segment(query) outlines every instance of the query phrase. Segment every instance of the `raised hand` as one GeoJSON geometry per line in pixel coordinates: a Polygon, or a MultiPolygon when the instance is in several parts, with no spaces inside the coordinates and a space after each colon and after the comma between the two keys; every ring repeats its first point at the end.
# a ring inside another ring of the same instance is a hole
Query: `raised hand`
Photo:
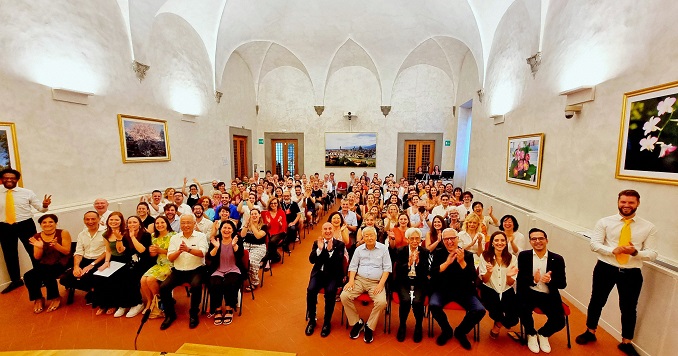
{"type": "Polygon", "coordinates": [[[534,281],[535,283],[539,283],[540,282],[542,277],[541,274],[540,269],[537,269],[537,270],[534,275],[534,281]]]}
{"type": "Polygon", "coordinates": [[[213,236],[214,237],[211,237],[210,241],[213,246],[217,248],[220,246],[220,241],[213,236]]]}
{"type": "Polygon", "coordinates": [[[551,275],[552,271],[550,271],[542,275],[540,281],[544,283],[549,283],[551,280],[551,275]]]}
{"type": "Polygon", "coordinates": [[[233,237],[232,241],[232,245],[235,246],[236,246],[238,241],[238,237],[237,235],[233,237]]]}
{"type": "Polygon", "coordinates": [[[45,195],[42,204],[44,208],[47,208],[51,203],[51,199],[52,195],[45,195]]]}
{"type": "Polygon", "coordinates": [[[41,249],[44,247],[44,241],[40,239],[36,239],[35,237],[31,237],[29,240],[29,243],[34,246],[41,249]]]}
{"type": "Polygon", "coordinates": [[[332,251],[333,247],[333,242],[334,238],[333,238],[328,241],[327,249],[328,251],[332,251]]]}
{"type": "Polygon", "coordinates": [[[464,250],[460,248],[457,249],[456,259],[457,261],[460,265],[463,264],[464,260],[464,250]]]}
{"type": "Polygon", "coordinates": [[[486,263],[486,269],[487,273],[490,273],[490,275],[493,271],[493,265],[489,263],[486,263]]]}
{"type": "Polygon", "coordinates": [[[507,273],[505,274],[509,277],[512,277],[517,275],[518,274],[518,270],[517,266],[513,266],[509,267],[507,273]]]}

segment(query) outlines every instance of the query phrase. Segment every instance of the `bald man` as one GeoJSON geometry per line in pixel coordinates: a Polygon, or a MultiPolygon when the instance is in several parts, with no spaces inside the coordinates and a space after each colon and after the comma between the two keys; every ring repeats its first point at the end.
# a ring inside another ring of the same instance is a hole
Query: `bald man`
{"type": "Polygon", "coordinates": [[[204,256],[208,249],[207,239],[204,233],[195,230],[196,219],[192,214],[183,214],[180,219],[180,225],[181,233],[175,235],[171,238],[167,254],[169,261],[175,263],[172,271],[162,284],[160,288],[160,296],[164,306],[165,318],[160,327],[161,331],[167,329],[175,321],[177,317],[172,296],[172,291],[175,287],[189,282],[191,298],[189,313],[189,327],[193,330],[199,323],[198,316],[202,295],[202,276],[204,272],[204,256]]]}
{"type": "Polygon", "coordinates": [[[343,264],[345,257],[345,244],[340,240],[333,239],[333,227],[331,223],[327,222],[322,225],[322,233],[314,243],[309,258],[310,263],[313,265],[307,290],[307,314],[309,320],[305,332],[307,336],[312,335],[316,326],[316,311],[317,297],[320,290],[324,288],[325,292],[325,305],[324,320],[321,332],[321,337],[326,337],[330,334],[331,328],[331,321],[336,301],[336,297],[337,291],[342,282],[345,273],[343,268],[343,264]]]}

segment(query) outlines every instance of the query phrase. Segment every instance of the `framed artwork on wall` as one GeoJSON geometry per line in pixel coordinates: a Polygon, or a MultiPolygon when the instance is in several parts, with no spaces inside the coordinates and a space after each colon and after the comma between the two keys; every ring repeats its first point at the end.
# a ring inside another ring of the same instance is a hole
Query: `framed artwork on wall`
{"type": "Polygon", "coordinates": [[[167,131],[167,121],[141,117],[119,114],[118,119],[121,149],[123,163],[151,162],[152,161],[171,161],[169,141],[167,131]]]}
{"type": "Polygon", "coordinates": [[[678,185],[678,112],[678,81],[626,93],[623,99],[617,162],[615,178],[621,179],[678,185]]]}
{"type": "Polygon", "coordinates": [[[544,133],[542,133],[508,137],[507,162],[506,181],[510,183],[521,185],[537,189],[539,189],[541,177],[544,139],[544,133]]]}
{"type": "MultiPolygon", "coordinates": [[[[0,122],[0,170],[8,168],[12,168],[16,170],[21,171],[15,125],[14,123],[6,122],[0,122]]],[[[24,187],[21,179],[17,184],[21,187],[24,187]]]]}
{"type": "Polygon", "coordinates": [[[376,153],[377,133],[325,133],[325,167],[376,167],[376,153]]]}

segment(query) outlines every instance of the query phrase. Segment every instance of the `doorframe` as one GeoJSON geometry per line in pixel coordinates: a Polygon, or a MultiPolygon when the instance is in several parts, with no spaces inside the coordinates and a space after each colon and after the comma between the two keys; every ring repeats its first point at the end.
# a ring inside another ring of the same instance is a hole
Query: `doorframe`
{"type": "Polygon", "coordinates": [[[405,140],[424,140],[435,141],[434,156],[434,162],[431,168],[436,164],[443,166],[442,159],[443,133],[409,133],[399,132],[397,136],[397,146],[396,177],[399,179],[402,175],[404,167],[404,158],[405,140]]]}
{"type": "Polygon", "coordinates": [[[265,170],[273,170],[272,163],[272,147],[271,140],[285,140],[296,139],[298,144],[298,153],[297,162],[298,170],[300,174],[305,173],[304,168],[304,133],[291,133],[269,132],[264,132],[265,149],[265,170]]]}
{"type": "Polygon", "coordinates": [[[247,137],[246,158],[246,165],[248,168],[248,174],[251,176],[254,172],[252,162],[252,130],[238,127],[229,126],[229,157],[228,161],[231,162],[230,167],[230,173],[231,177],[229,181],[233,180],[235,175],[235,166],[233,160],[234,160],[233,143],[233,136],[243,136],[247,137]]]}

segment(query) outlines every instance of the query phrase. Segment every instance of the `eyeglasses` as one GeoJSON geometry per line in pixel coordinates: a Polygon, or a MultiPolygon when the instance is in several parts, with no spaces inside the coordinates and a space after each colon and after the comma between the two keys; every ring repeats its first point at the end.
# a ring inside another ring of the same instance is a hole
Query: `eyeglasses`
{"type": "Polygon", "coordinates": [[[445,242],[450,242],[457,239],[456,235],[455,237],[451,237],[443,238],[441,239],[445,242]]]}
{"type": "Polygon", "coordinates": [[[537,241],[544,241],[547,239],[544,237],[537,237],[533,238],[530,238],[530,241],[536,242],[537,241]]]}

